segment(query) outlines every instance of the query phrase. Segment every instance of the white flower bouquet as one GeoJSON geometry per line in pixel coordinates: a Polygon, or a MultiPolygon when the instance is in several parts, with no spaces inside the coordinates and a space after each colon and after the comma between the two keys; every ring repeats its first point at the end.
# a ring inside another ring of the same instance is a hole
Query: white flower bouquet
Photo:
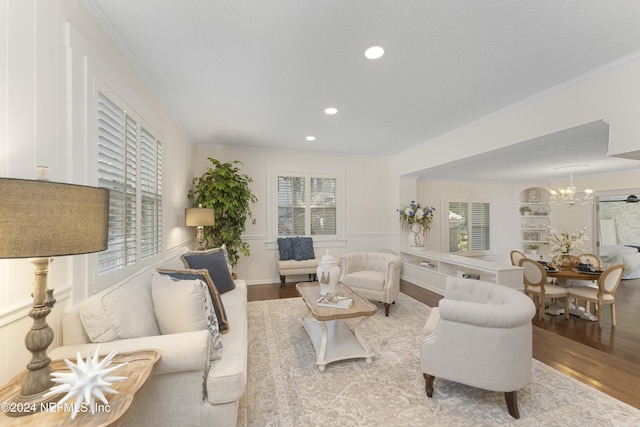
{"type": "Polygon", "coordinates": [[[567,254],[574,251],[585,242],[590,240],[586,233],[586,228],[578,229],[574,233],[569,232],[563,227],[559,229],[555,229],[547,226],[548,232],[544,239],[545,243],[549,246],[552,252],[567,254]]]}
{"type": "Polygon", "coordinates": [[[431,228],[435,208],[431,207],[424,207],[412,200],[409,205],[405,206],[398,210],[400,216],[401,226],[404,231],[411,231],[411,229],[414,224],[422,225],[424,233],[431,228]]]}

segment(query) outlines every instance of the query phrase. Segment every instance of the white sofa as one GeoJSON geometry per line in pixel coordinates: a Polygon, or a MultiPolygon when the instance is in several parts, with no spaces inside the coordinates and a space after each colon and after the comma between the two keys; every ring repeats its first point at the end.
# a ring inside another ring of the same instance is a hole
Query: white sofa
{"type": "Polygon", "coordinates": [[[247,289],[245,280],[235,280],[236,288],[221,295],[229,325],[229,331],[221,335],[222,345],[222,359],[210,361],[211,336],[208,330],[164,335],[139,336],[147,329],[153,330],[154,315],[151,291],[151,280],[157,267],[172,269],[184,269],[180,256],[187,250],[182,250],[168,256],[159,262],[91,297],[66,313],[63,322],[63,345],[49,352],[51,359],[75,358],[78,351],[85,357],[88,349],[95,349],[98,344],[91,343],[83,324],[81,314],[83,304],[95,304],[97,300],[102,302],[112,328],[119,337],[137,337],[116,339],[101,344],[101,353],[107,354],[113,349],[124,352],[150,348],[162,351],[162,357],[151,377],[137,394],[124,420],[125,426],[236,426],[238,405],[246,386],[247,366],[247,289]]]}

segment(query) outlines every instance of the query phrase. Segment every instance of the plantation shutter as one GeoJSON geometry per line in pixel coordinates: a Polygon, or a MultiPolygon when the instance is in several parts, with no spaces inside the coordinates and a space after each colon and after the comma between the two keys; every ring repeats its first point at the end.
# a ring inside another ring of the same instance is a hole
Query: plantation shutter
{"type": "Polygon", "coordinates": [[[464,252],[468,250],[468,202],[449,202],[449,252],[464,252]]]}
{"type": "Polygon", "coordinates": [[[109,226],[108,249],[99,254],[98,265],[99,273],[133,264],[136,259],[136,238],[137,216],[136,200],[137,158],[136,142],[137,138],[137,124],[133,119],[127,116],[126,112],[99,92],[98,97],[98,175],[99,187],[110,189],[109,214],[109,226]]]}
{"type": "Polygon", "coordinates": [[[162,145],[152,133],[141,124],[142,120],[135,119],[128,111],[99,90],[97,99],[98,165],[98,186],[110,189],[109,226],[108,249],[98,254],[98,270],[99,274],[126,267],[160,253],[162,249],[162,166],[163,158],[162,145]]]}
{"type": "Polygon", "coordinates": [[[141,258],[145,259],[161,252],[162,202],[162,183],[161,179],[162,157],[162,146],[145,128],[141,128],[140,158],[141,200],[141,258]]]}
{"type": "Polygon", "coordinates": [[[311,185],[310,232],[311,235],[336,235],[336,218],[337,214],[336,207],[336,178],[310,178],[311,185]]]}
{"type": "Polygon", "coordinates": [[[471,229],[472,235],[472,250],[490,250],[490,203],[472,203],[472,231],[471,229]]]}
{"type": "Polygon", "coordinates": [[[303,177],[282,176],[278,176],[278,236],[296,236],[305,234],[305,181],[303,177]]]}

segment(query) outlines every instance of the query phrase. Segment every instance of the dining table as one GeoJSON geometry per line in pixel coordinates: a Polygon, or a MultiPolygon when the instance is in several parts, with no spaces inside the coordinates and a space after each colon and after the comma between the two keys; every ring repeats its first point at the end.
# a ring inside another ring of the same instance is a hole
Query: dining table
{"type": "MultiPolygon", "coordinates": [[[[565,287],[569,287],[573,286],[569,280],[584,281],[592,282],[597,282],[603,271],[601,270],[590,271],[588,272],[575,269],[566,269],[562,270],[558,269],[547,269],[546,273],[548,277],[556,279],[559,286],[565,287]]],[[[574,297],[569,302],[569,314],[575,315],[587,320],[593,321],[597,321],[597,317],[591,313],[587,311],[584,307],[580,307],[575,304],[574,297]]],[[[554,315],[563,314],[564,307],[550,307],[547,312],[554,315]]]]}

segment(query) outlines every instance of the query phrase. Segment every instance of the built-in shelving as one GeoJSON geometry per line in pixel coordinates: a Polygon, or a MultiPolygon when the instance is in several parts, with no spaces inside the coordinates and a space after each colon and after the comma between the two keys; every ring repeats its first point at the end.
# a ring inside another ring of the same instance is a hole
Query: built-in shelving
{"type": "Polygon", "coordinates": [[[520,242],[520,247],[523,252],[530,254],[540,254],[545,253],[546,249],[544,245],[547,228],[545,227],[551,224],[549,216],[551,210],[551,206],[549,202],[549,194],[546,189],[538,187],[531,187],[523,190],[520,194],[520,234],[519,238],[520,242]]]}
{"type": "Polygon", "coordinates": [[[477,277],[481,280],[496,283],[520,290],[523,288],[523,279],[522,268],[496,262],[488,261],[473,257],[469,257],[434,251],[415,250],[407,248],[400,251],[404,263],[402,277],[403,279],[440,294],[444,295],[447,279],[469,275],[477,277]]]}

